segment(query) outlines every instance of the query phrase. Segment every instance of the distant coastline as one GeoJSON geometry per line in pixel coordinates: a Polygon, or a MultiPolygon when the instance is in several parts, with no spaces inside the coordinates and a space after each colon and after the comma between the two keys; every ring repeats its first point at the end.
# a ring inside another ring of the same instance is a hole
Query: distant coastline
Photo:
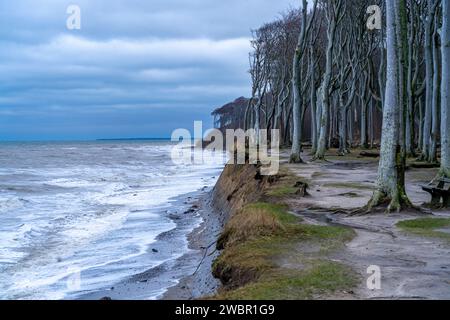
{"type": "Polygon", "coordinates": [[[115,138],[81,139],[46,139],[36,140],[30,139],[16,140],[0,139],[0,144],[3,143],[85,143],[103,141],[171,141],[171,137],[163,138],[165,137],[157,138],[115,138]]]}
{"type": "Polygon", "coordinates": [[[97,139],[94,141],[169,141],[172,139],[170,138],[110,138],[106,139],[97,139]]]}

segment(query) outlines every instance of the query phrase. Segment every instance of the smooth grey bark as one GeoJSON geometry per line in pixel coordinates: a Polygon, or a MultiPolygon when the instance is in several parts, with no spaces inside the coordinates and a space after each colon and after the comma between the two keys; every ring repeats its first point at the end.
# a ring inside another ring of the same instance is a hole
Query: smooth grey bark
{"type": "Polygon", "coordinates": [[[348,153],[349,153],[349,151],[347,143],[347,112],[346,108],[339,108],[338,110],[339,126],[338,124],[339,136],[339,149],[338,154],[343,156],[344,155],[348,153]]]}
{"type": "Polygon", "coordinates": [[[351,79],[352,85],[348,94],[347,101],[345,101],[343,96],[341,95],[339,99],[338,118],[339,116],[339,154],[344,155],[351,152],[348,148],[347,134],[348,126],[347,127],[348,118],[347,120],[348,111],[354,99],[356,90],[355,88],[356,78],[351,79]]]}
{"type": "MultiPolygon", "coordinates": [[[[382,41],[380,52],[380,64],[378,72],[378,80],[380,91],[380,96],[382,110],[384,107],[385,98],[386,82],[386,54],[385,52],[383,40],[382,41]]],[[[384,39],[384,36],[382,31],[382,39],[384,39]]]]}
{"type": "MultiPolygon", "coordinates": [[[[417,145],[415,140],[416,134],[416,112],[415,112],[419,95],[420,87],[418,90],[417,86],[420,70],[421,61],[420,57],[422,55],[419,49],[419,45],[421,41],[422,31],[420,27],[421,8],[420,3],[414,2],[410,2],[409,13],[408,42],[408,49],[407,80],[407,112],[406,135],[406,151],[408,156],[415,156],[416,154],[415,149],[417,145]]],[[[422,122],[419,123],[420,131],[418,142],[420,146],[422,144],[421,135],[422,131],[421,130],[422,122]]]]}
{"type": "Polygon", "coordinates": [[[361,109],[360,118],[360,144],[361,148],[367,148],[368,146],[368,133],[367,129],[368,125],[367,113],[368,107],[368,102],[370,101],[370,97],[367,93],[367,87],[369,79],[367,75],[365,75],[363,83],[361,87],[360,98],[361,109]]]}
{"type": "Polygon", "coordinates": [[[398,183],[403,180],[401,176],[404,172],[398,170],[398,159],[400,151],[399,138],[401,128],[399,126],[400,115],[399,94],[399,66],[398,47],[396,29],[396,13],[399,8],[399,2],[402,0],[386,0],[387,31],[386,34],[387,59],[387,75],[385,101],[383,111],[383,118],[381,148],[376,191],[373,196],[368,205],[369,210],[376,206],[389,201],[388,212],[401,210],[404,205],[410,203],[406,195],[404,186],[398,183]]]}
{"type": "Polygon", "coordinates": [[[425,42],[424,46],[425,60],[425,81],[426,85],[425,100],[425,108],[423,129],[422,136],[422,152],[421,159],[427,161],[430,159],[430,150],[432,122],[433,110],[433,78],[434,74],[432,41],[433,33],[433,25],[435,12],[438,0],[427,0],[427,12],[425,24],[425,42]]]}
{"type": "Polygon", "coordinates": [[[316,154],[315,153],[314,160],[322,160],[325,158],[325,154],[327,147],[327,142],[329,135],[329,121],[331,84],[333,64],[333,51],[335,42],[336,30],[345,13],[343,9],[343,0],[330,0],[326,2],[326,15],[328,23],[327,30],[326,66],[321,87],[321,113],[319,129],[319,136],[316,154]]]}
{"type": "Polygon", "coordinates": [[[310,55],[310,68],[311,66],[310,75],[310,93],[311,115],[311,136],[312,148],[311,153],[315,153],[317,149],[317,124],[316,120],[317,114],[317,100],[316,93],[317,95],[316,83],[316,79],[314,61],[314,52],[315,51],[311,50],[310,55]]]}
{"type": "Polygon", "coordinates": [[[374,146],[374,141],[375,137],[374,136],[374,101],[375,100],[371,99],[369,111],[369,126],[370,144],[370,148],[373,148],[374,146]]]}
{"type": "Polygon", "coordinates": [[[450,0],[442,0],[443,22],[441,39],[442,44],[441,48],[442,54],[442,71],[441,94],[441,164],[440,175],[450,177],[450,141],[449,137],[450,133],[450,117],[449,113],[450,107],[450,47],[450,0]]]}
{"type": "Polygon", "coordinates": [[[407,15],[406,0],[399,0],[395,3],[396,11],[395,9],[396,27],[396,35],[398,55],[397,57],[398,63],[398,80],[399,84],[398,89],[399,128],[398,149],[396,158],[397,182],[398,188],[404,188],[399,193],[404,193],[405,180],[406,154],[407,154],[406,147],[407,106],[407,76],[408,46],[407,15]]]}
{"type": "Polygon", "coordinates": [[[302,108],[301,85],[301,67],[300,67],[302,59],[301,58],[300,50],[301,49],[297,48],[294,61],[293,68],[293,108],[293,137],[291,154],[290,159],[290,163],[302,163],[301,154],[302,150],[301,146],[302,140],[302,113],[301,108],[302,108]]]}
{"type": "Polygon", "coordinates": [[[306,41],[315,16],[316,9],[318,0],[314,1],[313,11],[308,22],[308,13],[307,15],[308,4],[308,0],[302,0],[302,11],[301,28],[294,57],[293,66],[293,137],[291,154],[290,159],[290,163],[302,163],[303,161],[301,157],[302,147],[301,148],[302,140],[302,124],[303,120],[302,113],[302,87],[301,78],[302,74],[301,70],[303,58],[306,46],[306,41]]]}
{"type": "Polygon", "coordinates": [[[414,5],[412,2],[410,10],[410,21],[411,21],[408,32],[408,56],[407,77],[406,82],[407,80],[407,112],[406,135],[406,142],[405,140],[406,150],[407,154],[412,156],[415,152],[414,151],[414,115],[413,111],[414,107],[413,90],[412,76],[413,74],[413,50],[415,35],[415,29],[413,24],[414,14],[414,5]]]}
{"type": "Polygon", "coordinates": [[[427,161],[431,163],[437,162],[437,146],[439,135],[440,122],[439,121],[439,104],[440,96],[439,92],[440,88],[439,54],[438,39],[438,19],[435,18],[435,24],[432,43],[433,47],[433,88],[432,111],[432,125],[431,132],[430,149],[428,153],[428,157],[427,161]]]}
{"type": "MultiPolygon", "coordinates": [[[[259,103],[254,106],[254,113],[255,117],[254,120],[255,120],[253,128],[255,129],[256,138],[258,139],[259,138],[260,126],[260,107],[261,103],[259,103]]],[[[258,140],[257,143],[259,142],[258,140]]]]}
{"type": "Polygon", "coordinates": [[[424,112],[425,114],[423,99],[424,101],[424,97],[421,97],[418,102],[419,116],[419,123],[418,142],[418,147],[421,151],[423,149],[423,145],[422,147],[423,142],[423,138],[424,118],[424,112]]]}
{"type": "Polygon", "coordinates": [[[367,138],[367,122],[368,124],[367,117],[367,109],[365,103],[361,103],[361,108],[360,127],[360,133],[361,137],[360,138],[360,145],[362,148],[366,148],[368,147],[367,138]]]}
{"type": "Polygon", "coordinates": [[[320,132],[320,126],[322,115],[322,108],[323,110],[322,101],[322,91],[323,93],[322,86],[321,87],[320,85],[316,92],[316,118],[315,116],[316,128],[317,132],[316,133],[316,147],[314,151],[316,151],[312,154],[315,155],[315,152],[317,152],[318,143],[320,132]]]}

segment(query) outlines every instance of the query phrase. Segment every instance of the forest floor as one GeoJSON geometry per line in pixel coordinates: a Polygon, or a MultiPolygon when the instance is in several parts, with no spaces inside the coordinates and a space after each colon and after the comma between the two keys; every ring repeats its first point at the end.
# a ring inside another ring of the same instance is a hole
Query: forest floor
{"type": "MultiPolygon", "coordinates": [[[[302,217],[303,223],[315,225],[342,226],[353,229],[356,235],[339,249],[328,254],[328,259],[349,266],[358,276],[354,290],[336,292],[331,298],[344,299],[441,299],[450,298],[450,231],[450,210],[434,210],[428,214],[409,212],[388,214],[350,215],[344,213],[360,208],[367,204],[373,192],[377,175],[378,159],[359,157],[358,149],[343,157],[335,156],[338,152],[331,150],[325,162],[310,162],[310,157],[304,156],[307,164],[295,165],[287,164],[288,152],[282,153],[282,166],[288,169],[290,173],[309,184],[307,197],[286,197],[284,202],[288,204],[292,214],[302,217]],[[369,290],[367,284],[369,266],[379,266],[381,273],[381,290],[369,290]],[[417,229],[397,226],[400,221],[419,219],[411,224],[417,229]],[[440,218],[441,225],[434,220],[429,218],[440,218]]],[[[421,185],[425,184],[432,180],[436,173],[436,169],[422,169],[409,168],[406,174],[407,193],[413,203],[418,206],[430,201],[430,196],[421,189],[421,185]]]]}

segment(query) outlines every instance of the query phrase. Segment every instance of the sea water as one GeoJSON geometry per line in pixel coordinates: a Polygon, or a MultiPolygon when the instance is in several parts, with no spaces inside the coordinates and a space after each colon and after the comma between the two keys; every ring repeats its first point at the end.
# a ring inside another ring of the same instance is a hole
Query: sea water
{"type": "MultiPolygon", "coordinates": [[[[197,165],[172,163],[170,156],[173,144],[167,141],[97,141],[93,142],[50,142],[0,143],[0,299],[53,299],[76,298],[79,294],[102,289],[133,275],[142,272],[165,262],[146,254],[160,234],[174,229],[176,225],[165,212],[177,212],[175,197],[213,186],[224,164],[220,160],[197,165]]],[[[189,249],[185,246],[171,249],[170,259],[176,259],[189,249]]]]}

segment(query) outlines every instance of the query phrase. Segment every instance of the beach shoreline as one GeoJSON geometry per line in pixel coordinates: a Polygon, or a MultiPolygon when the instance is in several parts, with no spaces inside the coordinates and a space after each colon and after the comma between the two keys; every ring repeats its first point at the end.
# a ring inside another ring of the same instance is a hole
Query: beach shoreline
{"type": "MultiPolygon", "coordinates": [[[[169,288],[161,297],[162,300],[188,300],[197,299],[214,295],[220,286],[220,281],[213,276],[212,271],[212,264],[219,254],[216,248],[217,239],[222,231],[224,223],[216,209],[212,206],[213,197],[213,193],[211,189],[209,192],[201,196],[196,203],[198,207],[198,212],[202,219],[201,225],[194,230],[188,237],[191,258],[194,257],[197,261],[194,272],[184,277],[174,286],[169,288]]],[[[181,264],[189,260],[188,254],[179,259],[181,264]]]]}
{"type": "Polygon", "coordinates": [[[165,213],[176,224],[175,228],[158,236],[157,241],[150,246],[147,254],[156,255],[170,255],[171,248],[175,248],[181,245],[187,245],[188,250],[180,256],[163,262],[157,266],[131,276],[117,283],[112,284],[110,288],[86,293],[77,297],[78,300],[97,300],[101,299],[124,300],[190,300],[214,294],[220,284],[218,280],[213,277],[211,270],[212,261],[216,258],[215,245],[216,240],[222,229],[222,224],[219,219],[211,204],[213,188],[210,187],[175,198],[172,208],[177,208],[176,212],[169,211],[165,213]]]}

